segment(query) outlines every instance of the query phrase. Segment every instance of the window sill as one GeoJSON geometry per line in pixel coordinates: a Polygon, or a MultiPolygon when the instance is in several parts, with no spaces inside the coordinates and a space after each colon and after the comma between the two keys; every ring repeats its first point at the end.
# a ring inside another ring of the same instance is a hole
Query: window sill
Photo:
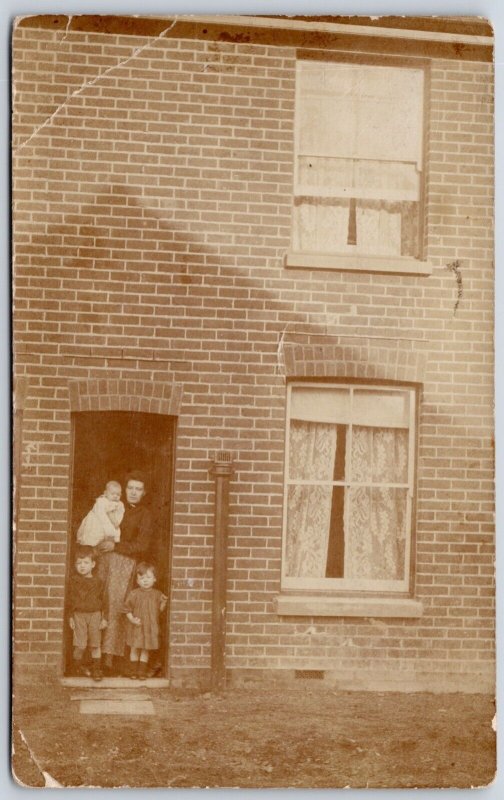
{"type": "Polygon", "coordinates": [[[276,612],[279,616],[323,616],[346,617],[378,617],[417,618],[423,615],[423,606],[421,602],[406,598],[378,598],[374,597],[364,598],[337,597],[331,596],[283,595],[279,595],[275,598],[276,612]]]}
{"type": "Polygon", "coordinates": [[[317,269],[336,271],[350,271],[388,273],[407,275],[415,275],[428,276],[432,274],[434,268],[430,263],[407,257],[360,255],[350,255],[322,253],[287,252],[285,256],[285,266],[292,268],[317,269]]]}

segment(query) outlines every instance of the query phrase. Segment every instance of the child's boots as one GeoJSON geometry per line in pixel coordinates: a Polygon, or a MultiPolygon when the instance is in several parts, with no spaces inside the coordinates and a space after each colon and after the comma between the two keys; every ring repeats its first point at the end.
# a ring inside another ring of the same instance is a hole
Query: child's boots
{"type": "Polygon", "coordinates": [[[104,659],[104,673],[108,676],[113,674],[114,666],[113,659],[113,655],[109,654],[105,654],[104,659]]]}
{"type": "Polygon", "coordinates": [[[89,677],[91,673],[89,667],[81,660],[76,660],[74,663],[73,673],[75,677],[89,677]]]}
{"type": "Polygon", "coordinates": [[[140,661],[138,665],[138,679],[141,680],[145,680],[148,676],[148,666],[146,662],[140,661]]]}
{"type": "Polygon", "coordinates": [[[101,668],[100,659],[93,658],[91,664],[91,677],[94,681],[98,682],[103,679],[103,674],[101,668]]]}

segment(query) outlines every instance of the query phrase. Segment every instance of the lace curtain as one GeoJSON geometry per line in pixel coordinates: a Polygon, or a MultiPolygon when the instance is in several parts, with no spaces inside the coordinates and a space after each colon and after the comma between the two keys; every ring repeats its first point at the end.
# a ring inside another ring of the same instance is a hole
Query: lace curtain
{"type": "MultiPolygon", "coordinates": [[[[288,576],[307,577],[316,577],[325,575],[325,571],[331,514],[332,486],[321,486],[291,485],[288,489],[287,548],[287,572],[288,576]]],[[[331,424],[295,421],[290,424],[290,478],[297,480],[332,480],[336,448],[336,426],[331,424]]]]}
{"type": "MultiPolygon", "coordinates": [[[[345,459],[351,466],[352,486],[345,489],[345,512],[344,519],[345,553],[344,578],[351,579],[393,580],[404,578],[407,488],[358,486],[359,483],[408,483],[408,434],[406,430],[354,426],[352,432],[352,446],[345,459]]],[[[332,486],[289,485],[288,491],[287,540],[287,575],[291,577],[325,577],[332,508],[332,486]]],[[[333,480],[337,441],[336,425],[292,420],[290,430],[290,453],[289,476],[291,480],[333,480]]]]}
{"type": "MultiPolygon", "coordinates": [[[[345,578],[390,579],[401,579],[404,575],[405,530],[407,489],[382,487],[354,487],[347,491],[346,501],[349,505],[349,532],[346,536],[345,547],[345,578]]],[[[407,483],[407,459],[408,435],[406,430],[372,428],[353,426],[351,459],[352,465],[352,483],[366,482],[407,483]]]]}
{"type": "Polygon", "coordinates": [[[333,252],[400,256],[415,256],[417,249],[418,223],[418,202],[394,202],[375,200],[356,200],[356,244],[348,245],[350,205],[348,200],[309,198],[297,198],[295,202],[295,247],[302,252],[315,252],[328,253],[333,252]]]}

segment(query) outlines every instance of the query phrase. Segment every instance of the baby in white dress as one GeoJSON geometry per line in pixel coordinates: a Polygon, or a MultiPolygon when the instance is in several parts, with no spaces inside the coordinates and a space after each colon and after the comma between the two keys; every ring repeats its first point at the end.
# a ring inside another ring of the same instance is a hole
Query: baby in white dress
{"type": "Polygon", "coordinates": [[[82,521],[77,532],[77,540],[80,544],[94,547],[107,538],[111,539],[115,542],[120,542],[120,526],[125,510],[124,505],[121,501],[121,485],[116,481],[109,481],[106,485],[104,493],[96,499],[93,507],[82,521]]]}

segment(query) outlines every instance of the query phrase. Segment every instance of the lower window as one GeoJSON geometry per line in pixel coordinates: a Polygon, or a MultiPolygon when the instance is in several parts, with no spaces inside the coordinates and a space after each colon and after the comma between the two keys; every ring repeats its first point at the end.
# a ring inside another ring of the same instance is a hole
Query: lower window
{"type": "Polygon", "coordinates": [[[287,434],[282,587],[287,589],[407,592],[409,588],[411,550],[415,439],[415,390],[408,388],[354,385],[293,383],[288,388],[288,421],[287,434]]]}

